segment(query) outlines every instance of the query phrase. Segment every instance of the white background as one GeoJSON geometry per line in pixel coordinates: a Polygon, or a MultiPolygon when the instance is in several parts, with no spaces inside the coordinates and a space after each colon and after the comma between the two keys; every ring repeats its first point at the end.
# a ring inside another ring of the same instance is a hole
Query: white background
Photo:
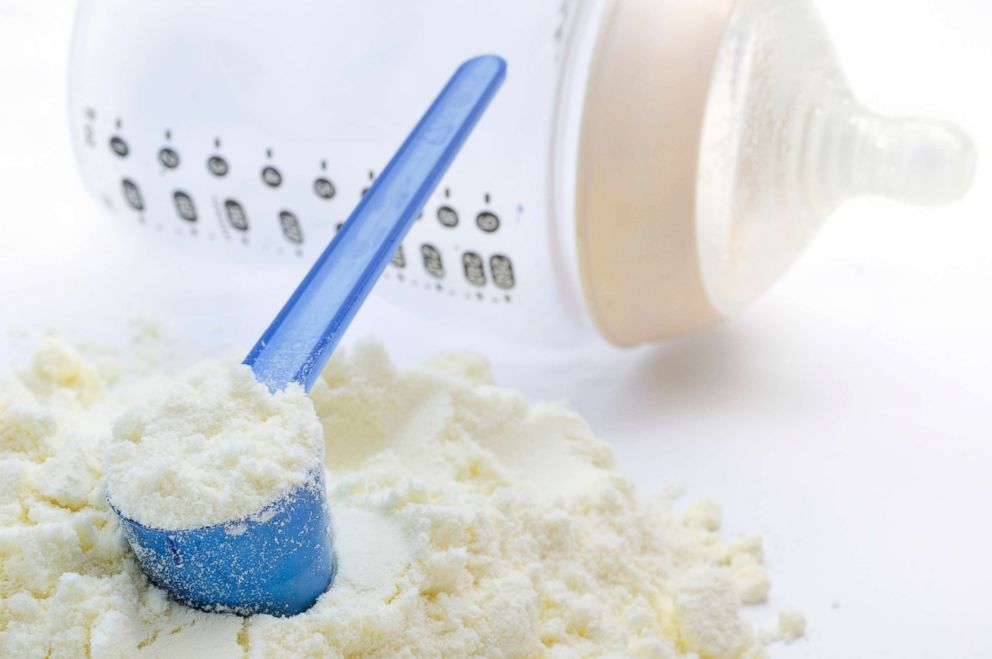
{"type": "MultiPolygon", "coordinates": [[[[723,503],[728,532],[754,530],[765,536],[775,606],[797,606],[810,618],[808,640],[772,651],[775,657],[992,657],[992,304],[992,185],[986,159],[992,149],[992,3],[980,0],[823,0],[819,2],[855,89],[865,103],[883,112],[943,116],[959,122],[975,136],[982,157],[977,185],[967,199],[946,209],[922,211],[879,200],[854,201],[836,215],[805,258],[780,285],[744,316],[702,335],[626,353],[600,348],[578,357],[534,363],[493,352],[497,378],[534,396],[569,399],[616,448],[622,465],[649,491],[668,483],[684,483],[691,496],[710,496],[723,503]]],[[[72,3],[47,0],[0,0],[0,358],[20,358],[33,333],[55,326],[68,335],[118,340],[124,317],[170,310],[172,332],[248,347],[294,283],[280,268],[238,271],[222,292],[213,284],[229,271],[131,242],[93,206],[80,188],[67,145],[64,72],[72,3]]],[[[454,346],[453,336],[374,302],[365,310],[350,335],[379,334],[404,362],[430,350],[454,346]]]]}

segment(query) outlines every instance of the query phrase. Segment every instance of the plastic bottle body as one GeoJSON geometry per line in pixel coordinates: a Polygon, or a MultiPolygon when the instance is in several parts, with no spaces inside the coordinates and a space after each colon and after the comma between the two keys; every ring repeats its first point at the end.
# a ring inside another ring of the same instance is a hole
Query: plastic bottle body
{"type": "Polygon", "coordinates": [[[302,274],[360,199],[451,64],[483,51],[502,54],[510,65],[502,93],[430,200],[377,286],[376,294],[484,343],[491,338],[549,348],[581,343],[597,334],[618,345],[636,345],[699,329],[735,313],[769,287],[803,251],[828,213],[852,194],[879,193],[929,204],[953,199],[968,188],[975,154],[966,137],[945,125],[919,120],[886,121],[854,104],[822,25],[809,0],[630,0],[480,0],[474,3],[434,0],[415,3],[294,0],[249,11],[233,0],[135,3],[124,0],[81,0],[77,22],[71,74],[70,124],[80,166],[93,195],[157,242],[216,244],[234,261],[278,261],[302,274]]]}

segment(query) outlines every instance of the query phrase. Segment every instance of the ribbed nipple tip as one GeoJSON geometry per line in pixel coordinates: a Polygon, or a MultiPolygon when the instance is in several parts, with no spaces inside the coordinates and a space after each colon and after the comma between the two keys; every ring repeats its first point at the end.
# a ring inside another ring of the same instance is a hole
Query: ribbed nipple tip
{"type": "Polygon", "coordinates": [[[977,159],[977,153],[973,142],[961,129],[948,123],[919,119],[885,121],[875,138],[876,149],[872,150],[879,161],[871,168],[869,191],[923,205],[938,205],[956,200],[968,191],[974,179],[977,159]]]}

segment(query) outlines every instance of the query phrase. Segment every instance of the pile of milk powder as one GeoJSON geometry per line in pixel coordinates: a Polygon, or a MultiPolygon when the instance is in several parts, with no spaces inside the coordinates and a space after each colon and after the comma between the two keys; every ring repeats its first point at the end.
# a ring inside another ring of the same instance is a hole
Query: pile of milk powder
{"type": "Polygon", "coordinates": [[[561,404],[529,403],[516,393],[494,386],[481,358],[442,355],[414,369],[397,370],[380,347],[369,343],[336,355],[308,397],[298,391],[271,398],[243,368],[217,363],[196,366],[182,376],[121,377],[138,367],[111,368],[105,360],[84,359],[73,347],[52,338],[41,345],[26,368],[0,383],[0,657],[223,657],[462,656],[555,657],[590,656],[753,658],[764,656],[767,642],[803,635],[802,616],[784,611],[774,629],[756,632],[744,619],[740,605],[765,601],[769,587],[758,537],[724,538],[718,533],[719,509],[706,500],[678,509],[672,496],[647,497],[615,469],[611,452],[576,414],[561,404]],[[173,602],[144,578],[107,503],[108,488],[135,507],[131,511],[175,529],[231,517],[294,485],[307,459],[323,448],[339,570],[331,587],[308,612],[291,618],[241,617],[196,611],[173,602]]]}

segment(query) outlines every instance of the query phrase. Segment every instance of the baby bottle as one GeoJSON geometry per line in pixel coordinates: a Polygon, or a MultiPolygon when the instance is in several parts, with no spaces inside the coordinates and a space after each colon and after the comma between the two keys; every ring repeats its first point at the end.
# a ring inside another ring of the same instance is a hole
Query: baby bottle
{"type": "Polygon", "coordinates": [[[851,196],[878,194],[918,204],[940,204],[962,196],[972,181],[976,156],[970,139],[949,124],[919,119],[885,119],[857,105],[839,69],[828,36],[810,0],[475,0],[281,2],[245,4],[232,0],[135,3],[128,0],[80,0],[76,23],[70,78],[70,123],[80,169],[90,191],[140,235],[165,249],[186,249],[187,260],[276,261],[303,272],[331,238],[455,63],[484,52],[498,53],[509,62],[505,86],[393,259],[376,290],[413,313],[476,333],[537,345],[562,345],[596,334],[621,347],[651,342],[704,327],[736,313],[768,288],[803,251],[829,213],[851,196]]]}

